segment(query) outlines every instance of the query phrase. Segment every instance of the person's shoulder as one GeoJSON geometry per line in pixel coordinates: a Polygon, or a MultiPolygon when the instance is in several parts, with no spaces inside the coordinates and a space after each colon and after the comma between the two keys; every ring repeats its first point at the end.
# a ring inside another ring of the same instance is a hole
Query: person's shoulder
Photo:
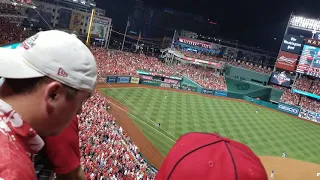
{"type": "Polygon", "coordinates": [[[0,133],[0,144],[1,142],[0,151],[0,178],[4,179],[4,180],[8,179],[12,180],[29,179],[35,179],[35,172],[30,158],[27,154],[27,153],[19,149],[18,145],[11,142],[5,137],[0,133]]]}

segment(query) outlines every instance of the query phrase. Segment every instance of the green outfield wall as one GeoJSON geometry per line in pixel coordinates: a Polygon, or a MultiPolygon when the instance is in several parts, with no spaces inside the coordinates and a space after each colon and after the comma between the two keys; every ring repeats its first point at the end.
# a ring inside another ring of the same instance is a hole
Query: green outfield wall
{"type": "Polygon", "coordinates": [[[225,69],[225,72],[226,76],[232,77],[234,78],[238,78],[243,80],[257,82],[263,84],[267,84],[269,80],[270,76],[271,75],[267,75],[253,71],[246,69],[240,68],[242,67],[237,67],[229,65],[227,65],[225,69]]]}
{"type": "Polygon", "coordinates": [[[270,95],[272,88],[247,81],[243,80],[236,79],[232,77],[225,77],[228,91],[228,97],[240,99],[243,99],[245,95],[246,96],[257,98],[258,98],[265,101],[269,101],[270,95]]]}

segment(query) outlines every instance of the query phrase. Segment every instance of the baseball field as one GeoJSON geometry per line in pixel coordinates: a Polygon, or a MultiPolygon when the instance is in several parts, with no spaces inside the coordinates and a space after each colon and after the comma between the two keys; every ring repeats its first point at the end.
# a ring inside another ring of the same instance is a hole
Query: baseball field
{"type": "Polygon", "coordinates": [[[262,160],[268,173],[275,168],[276,179],[317,179],[316,174],[320,172],[320,158],[319,154],[320,148],[320,126],[309,122],[304,121],[289,115],[245,102],[241,100],[221,98],[184,91],[149,86],[117,84],[99,86],[101,92],[107,96],[112,102],[112,113],[130,136],[136,136],[131,133],[140,133],[143,139],[150,142],[138,142],[139,139],[132,137],[134,142],[139,146],[142,152],[154,166],[159,167],[164,158],[174,143],[182,134],[193,131],[204,132],[216,132],[222,135],[241,142],[250,147],[262,160]],[[281,157],[282,151],[287,151],[287,159],[282,159],[281,157]],[[151,152],[144,152],[147,145],[151,152]]]}

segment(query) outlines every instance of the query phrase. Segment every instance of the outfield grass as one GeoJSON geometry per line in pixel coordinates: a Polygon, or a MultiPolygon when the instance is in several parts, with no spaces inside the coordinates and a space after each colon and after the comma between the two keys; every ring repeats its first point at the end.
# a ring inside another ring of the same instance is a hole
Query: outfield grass
{"type": "Polygon", "coordinates": [[[159,149],[162,154],[166,155],[178,137],[183,134],[191,131],[206,132],[217,132],[222,135],[242,142],[249,146],[253,151],[259,155],[272,156],[280,156],[283,150],[287,150],[287,157],[315,163],[320,164],[320,126],[294,118],[290,116],[246,103],[229,100],[209,98],[198,95],[153,89],[143,88],[118,88],[116,89],[103,89],[105,93],[131,109],[129,115],[132,119],[142,130],[155,146],[159,149]],[[158,128],[158,123],[161,123],[161,129],[158,128]],[[164,98],[166,93],[167,99],[164,98]]]}

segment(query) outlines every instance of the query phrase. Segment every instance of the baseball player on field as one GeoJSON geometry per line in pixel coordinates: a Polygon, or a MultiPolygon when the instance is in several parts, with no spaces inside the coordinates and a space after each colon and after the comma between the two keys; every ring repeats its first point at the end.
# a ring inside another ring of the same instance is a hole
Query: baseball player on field
{"type": "Polygon", "coordinates": [[[283,151],[282,154],[282,158],[286,158],[286,151],[283,151]]]}
{"type": "Polygon", "coordinates": [[[272,179],[274,179],[274,171],[275,173],[274,169],[272,169],[270,177],[272,179]]]}

